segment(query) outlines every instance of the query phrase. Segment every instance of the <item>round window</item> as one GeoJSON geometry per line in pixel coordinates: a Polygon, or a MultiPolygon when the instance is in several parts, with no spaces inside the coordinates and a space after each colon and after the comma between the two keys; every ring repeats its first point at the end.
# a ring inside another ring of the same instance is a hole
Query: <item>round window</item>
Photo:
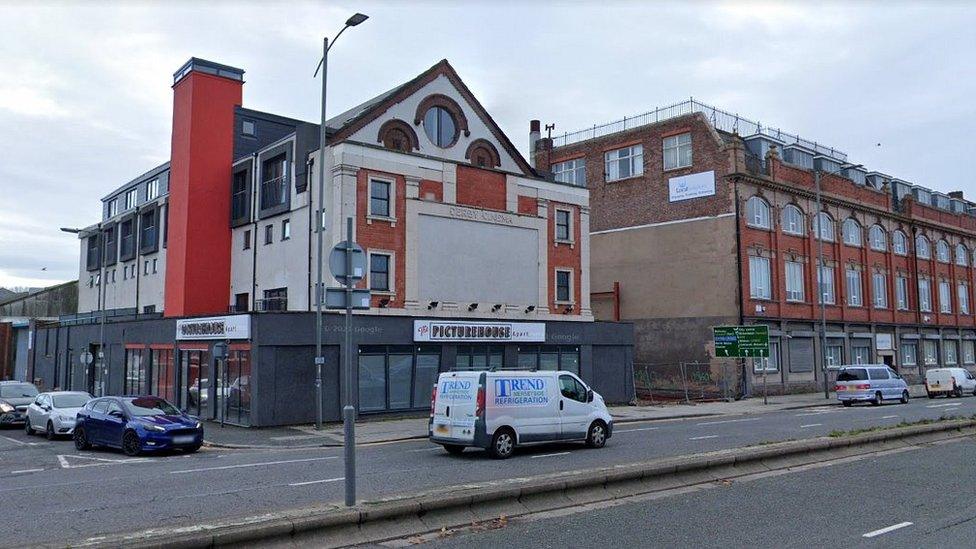
{"type": "Polygon", "coordinates": [[[451,146],[456,139],[457,125],[452,114],[446,109],[439,106],[429,108],[425,115],[424,126],[426,134],[432,143],[439,147],[444,148],[451,146]]]}

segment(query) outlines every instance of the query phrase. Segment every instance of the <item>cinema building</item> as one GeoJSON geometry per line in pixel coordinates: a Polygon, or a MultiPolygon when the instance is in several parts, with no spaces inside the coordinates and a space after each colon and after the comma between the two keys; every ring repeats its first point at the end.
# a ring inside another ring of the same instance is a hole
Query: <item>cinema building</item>
{"type": "Polygon", "coordinates": [[[976,285],[976,206],[959,191],[943,193],[860,165],[838,149],[691,100],[604,125],[533,142],[537,170],[551,170],[559,180],[591,189],[592,291],[596,318],[630,320],[635,326],[635,363],[646,369],[682,362],[715,362],[711,328],[718,325],[761,324],[770,327],[770,359],[746,359],[745,378],[758,384],[764,372],[777,391],[811,390],[825,385],[821,365],[886,363],[910,379],[918,379],[928,367],[949,366],[976,368],[976,321],[973,289],[976,285]],[[824,210],[818,214],[818,195],[824,210]]]}
{"type": "MultiPolygon", "coordinates": [[[[429,407],[430,390],[438,372],[455,368],[532,367],[575,371],[613,403],[633,398],[631,325],[594,321],[590,306],[589,196],[586,187],[539,177],[446,61],[328,121],[323,196],[318,194],[319,125],[242,107],[243,70],[195,58],[175,72],[171,159],[112,191],[102,199],[102,220],[81,231],[79,314],[62,317],[59,327],[37,331],[29,376],[49,386],[89,390],[95,394],[148,393],[161,395],[204,417],[257,426],[310,422],[314,417],[315,291],[317,231],[323,231],[326,252],[342,239],[346,218],[352,217],[354,237],[367,254],[361,287],[370,291],[370,309],[356,312],[352,326],[354,375],[352,400],[361,414],[420,411],[429,407]],[[214,344],[227,343],[228,358],[216,361],[214,344]],[[83,363],[89,351],[97,363],[83,363]]],[[[339,420],[344,383],[340,369],[344,329],[341,315],[327,313],[323,328],[325,351],[323,406],[327,420],[339,420]]],[[[330,275],[325,257],[325,285],[340,286],[330,275]]]]}

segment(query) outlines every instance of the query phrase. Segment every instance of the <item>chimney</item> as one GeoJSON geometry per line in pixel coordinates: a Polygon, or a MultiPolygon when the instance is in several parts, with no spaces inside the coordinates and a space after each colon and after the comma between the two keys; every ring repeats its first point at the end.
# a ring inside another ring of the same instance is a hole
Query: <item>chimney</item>
{"type": "Polygon", "coordinates": [[[235,107],[242,104],[243,70],[192,57],[174,75],[173,91],[174,95],[168,209],[167,215],[168,231],[164,314],[168,317],[226,313],[229,301],[231,253],[230,206],[230,185],[234,146],[235,107]]]}
{"type": "Polygon", "coordinates": [[[530,166],[534,168],[536,167],[535,154],[537,141],[541,138],[541,124],[539,120],[530,120],[529,145],[530,166]]]}
{"type": "Polygon", "coordinates": [[[958,199],[960,200],[964,200],[964,198],[963,191],[953,191],[948,193],[948,197],[958,199]]]}

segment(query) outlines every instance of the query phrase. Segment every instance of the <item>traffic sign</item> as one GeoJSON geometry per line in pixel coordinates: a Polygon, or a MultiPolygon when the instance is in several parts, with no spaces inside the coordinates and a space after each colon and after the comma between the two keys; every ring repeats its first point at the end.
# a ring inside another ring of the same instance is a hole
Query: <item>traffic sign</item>
{"type": "Polygon", "coordinates": [[[339,283],[346,284],[346,253],[348,249],[352,256],[352,272],[351,281],[353,284],[365,277],[366,261],[364,250],[355,242],[344,241],[337,244],[332,249],[329,255],[329,267],[332,274],[339,283]]]}
{"type": "MultiPolygon", "coordinates": [[[[346,295],[347,293],[345,288],[326,288],[325,299],[324,305],[329,309],[346,309],[346,295]]],[[[358,310],[370,308],[370,298],[371,294],[370,290],[364,289],[354,289],[350,294],[351,308],[358,310]]]]}
{"type": "Polygon", "coordinates": [[[92,353],[88,351],[83,351],[85,352],[80,353],[79,357],[80,363],[86,366],[90,365],[93,361],[93,357],[92,353]]]}
{"type": "Polygon", "coordinates": [[[725,326],[713,327],[713,338],[716,357],[755,358],[769,358],[769,339],[768,326],[762,325],[751,325],[749,326],[725,326]]]}

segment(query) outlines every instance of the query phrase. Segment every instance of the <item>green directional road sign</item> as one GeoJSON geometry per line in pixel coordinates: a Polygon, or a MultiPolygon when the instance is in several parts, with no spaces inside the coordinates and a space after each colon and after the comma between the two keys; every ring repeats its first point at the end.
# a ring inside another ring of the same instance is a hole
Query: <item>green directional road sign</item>
{"type": "Polygon", "coordinates": [[[750,326],[723,326],[713,327],[713,339],[715,347],[715,353],[717,357],[751,358],[764,358],[769,356],[769,339],[768,326],[762,325],[752,325],[750,326]]]}

